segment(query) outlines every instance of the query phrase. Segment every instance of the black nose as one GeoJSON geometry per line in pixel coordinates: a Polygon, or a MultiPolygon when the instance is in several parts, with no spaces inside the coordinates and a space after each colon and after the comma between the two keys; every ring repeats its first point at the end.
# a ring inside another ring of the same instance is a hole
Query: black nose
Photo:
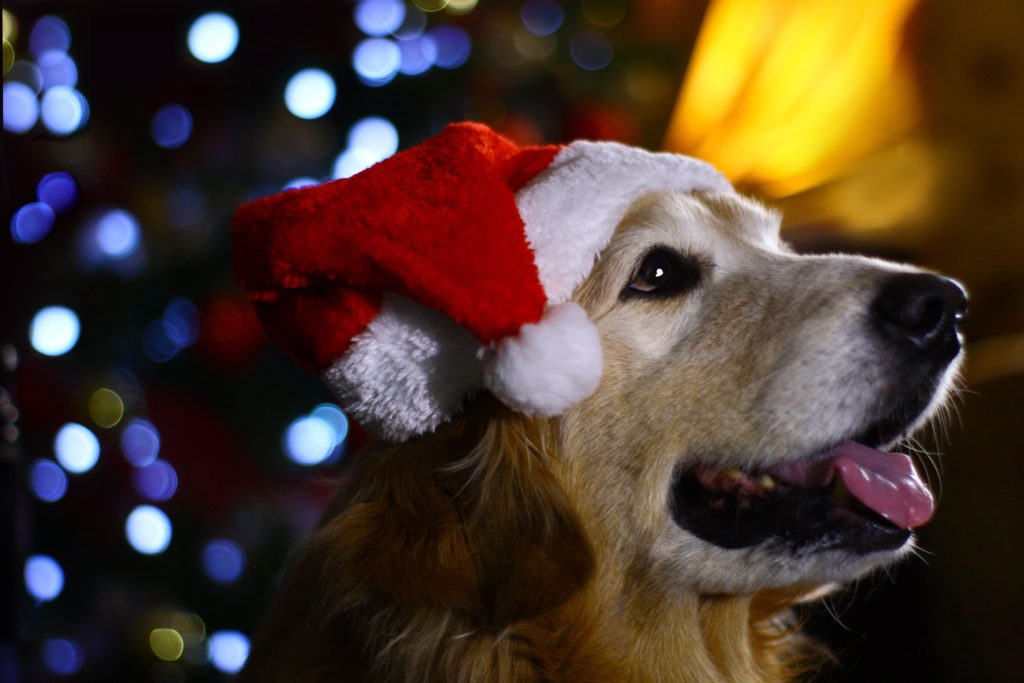
{"type": "Polygon", "coordinates": [[[961,285],[951,279],[926,273],[905,273],[891,277],[883,285],[871,306],[871,316],[876,325],[888,339],[896,343],[926,352],[937,361],[948,362],[961,350],[959,332],[966,314],[967,296],[961,285]]]}

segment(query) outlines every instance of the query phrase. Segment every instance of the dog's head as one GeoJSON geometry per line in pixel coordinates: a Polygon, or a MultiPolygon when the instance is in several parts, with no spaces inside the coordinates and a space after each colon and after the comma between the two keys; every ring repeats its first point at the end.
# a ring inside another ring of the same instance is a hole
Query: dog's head
{"type": "Polygon", "coordinates": [[[880,260],[841,255],[805,256],[795,254],[779,239],[779,215],[737,195],[657,194],[636,202],[576,296],[600,329],[606,366],[599,390],[564,418],[565,468],[592,534],[601,534],[623,571],[646,573],[662,584],[706,592],[734,592],[850,580],[910,550],[911,529],[931,515],[930,494],[914,477],[907,457],[880,452],[924,422],[945,398],[961,357],[959,329],[967,304],[963,290],[951,280],[880,260]]]}

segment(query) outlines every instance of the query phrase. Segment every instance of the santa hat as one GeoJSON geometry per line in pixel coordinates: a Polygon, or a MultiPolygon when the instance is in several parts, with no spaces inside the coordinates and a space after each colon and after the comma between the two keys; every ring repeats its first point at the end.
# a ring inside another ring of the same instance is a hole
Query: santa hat
{"type": "Polygon", "coordinates": [[[248,203],[237,211],[233,225],[235,278],[248,292],[269,335],[300,361],[324,374],[346,411],[372,433],[387,440],[403,440],[431,430],[460,411],[467,396],[484,387],[515,411],[542,416],[559,415],[595,391],[602,373],[601,345],[594,325],[570,297],[589,272],[633,201],[652,191],[732,191],[727,181],[709,165],[685,156],[647,151],[610,142],[577,141],[570,144],[520,148],[481,124],[461,123],[350,178],[287,191],[248,203]]]}

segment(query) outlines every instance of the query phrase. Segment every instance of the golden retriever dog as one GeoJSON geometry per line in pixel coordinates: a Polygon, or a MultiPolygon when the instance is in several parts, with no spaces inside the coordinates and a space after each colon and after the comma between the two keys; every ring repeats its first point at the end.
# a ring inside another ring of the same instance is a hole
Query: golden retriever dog
{"type": "Polygon", "coordinates": [[[321,526],[295,553],[270,616],[241,677],[245,681],[660,682],[787,681],[800,676],[810,649],[789,616],[792,605],[906,556],[914,546],[912,530],[931,515],[931,499],[905,457],[882,452],[926,421],[946,399],[960,361],[965,294],[953,281],[909,267],[855,255],[796,255],[779,237],[780,216],[755,202],[734,194],[656,193],[635,202],[574,298],[599,328],[605,367],[597,392],[558,418],[525,418],[480,391],[461,415],[430,434],[401,444],[376,446],[347,460],[339,493],[321,526]]]}

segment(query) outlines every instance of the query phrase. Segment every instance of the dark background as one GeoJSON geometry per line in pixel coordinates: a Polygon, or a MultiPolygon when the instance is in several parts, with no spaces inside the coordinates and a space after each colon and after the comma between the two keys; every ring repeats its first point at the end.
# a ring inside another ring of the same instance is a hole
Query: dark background
{"type": "MultiPolygon", "coordinates": [[[[3,132],[3,219],[35,200],[40,177],[68,171],[77,183],[79,198],[36,243],[18,243],[7,230],[0,237],[0,340],[4,390],[0,397],[0,498],[6,530],[0,583],[4,613],[0,674],[3,680],[220,680],[224,675],[208,658],[212,634],[227,630],[251,635],[273,594],[273,583],[290,544],[313,525],[330,493],[331,464],[344,456],[345,442],[320,467],[305,467],[286,458],[281,439],[290,423],[331,398],[318,381],[267,344],[242,294],[231,284],[229,224],[233,209],[248,199],[278,191],[294,177],[328,178],[351,125],[367,115],[392,121],[404,149],[458,119],[482,120],[523,144],[588,137],[694,152],[673,142],[669,124],[710,3],[670,0],[547,2],[562,8],[564,19],[551,37],[534,36],[523,28],[520,2],[481,1],[467,11],[428,12],[427,27],[458,26],[472,40],[466,64],[368,86],[352,69],[351,52],[366,36],[354,25],[352,2],[246,2],[12,2],[4,5],[18,25],[9,42],[17,61],[33,61],[29,37],[37,19],[54,14],[67,23],[80,91],[89,100],[89,121],[71,135],[55,135],[40,122],[25,133],[3,132]],[[98,437],[101,457],[89,472],[68,475],[68,491],[55,503],[41,500],[29,485],[33,462],[54,459],[53,435],[70,421],[84,425],[98,437]],[[160,457],[177,472],[177,487],[169,499],[148,502],[118,444],[125,425],[141,416],[160,430],[160,457]],[[185,36],[196,17],[213,10],[230,13],[241,31],[237,51],[220,64],[203,64],[189,54],[185,36]],[[289,114],[281,95],[292,73],[314,65],[331,73],[338,97],[326,116],[306,121],[289,114]],[[51,358],[32,349],[27,332],[38,309],[55,304],[70,307],[81,321],[81,336],[71,352],[51,358]],[[141,242],[127,259],[90,260],[86,246],[107,208],[121,207],[139,219],[141,242]],[[171,544],[159,555],[134,552],[122,531],[129,511],[146,502],[160,507],[174,523],[171,544]],[[23,576],[27,556],[49,555],[63,567],[65,585],[56,599],[39,602],[28,593],[23,576]],[[171,150],[154,143],[152,116],[168,103],[187,107],[194,124],[187,142],[171,150]],[[203,568],[202,551],[213,538],[231,541],[247,558],[239,577],[219,583],[203,568]],[[191,337],[166,353],[151,348],[170,301],[183,301],[195,315],[191,337]],[[582,69],[571,45],[582,31],[602,35],[613,53],[607,67],[582,69]],[[101,387],[119,394],[124,416],[109,428],[96,424],[89,401],[101,387]],[[163,662],[149,643],[154,628],[177,628],[186,646],[180,658],[163,662]],[[70,642],[70,660],[54,639],[70,642]]],[[[809,628],[832,648],[839,663],[818,673],[822,681],[1010,681],[1019,677],[1017,625],[1022,608],[1022,456],[1024,452],[1024,93],[1024,8],[1013,0],[918,2],[899,32],[919,111],[912,123],[821,183],[787,194],[756,178],[734,178],[742,188],[786,209],[788,240],[807,251],[846,250],[904,259],[959,277],[972,293],[965,389],[941,439],[922,435],[924,447],[941,454],[941,500],[936,520],[921,531],[922,554],[806,610],[809,628]],[[859,184],[873,160],[910,146],[918,156],[874,197],[859,184]],[[906,208],[866,222],[859,210],[904,196],[906,208]],[[903,189],[918,173],[931,178],[926,191],[903,189]]],[[[8,66],[5,44],[5,85],[18,77],[8,66]]],[[[877,108],[897,105],[879,97],[877,108]]],[[[791,11],[810,11],[810,0],[791,11]]]]}

